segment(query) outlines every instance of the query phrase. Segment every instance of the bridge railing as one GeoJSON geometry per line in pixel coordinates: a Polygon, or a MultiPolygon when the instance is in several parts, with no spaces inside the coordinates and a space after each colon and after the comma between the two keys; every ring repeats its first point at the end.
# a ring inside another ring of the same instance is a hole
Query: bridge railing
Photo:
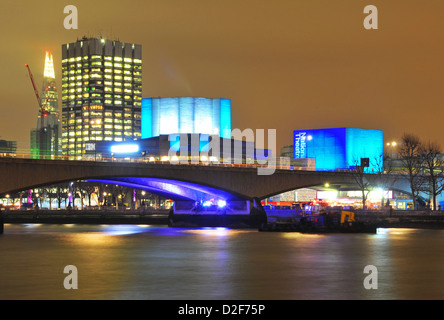
{"type": "Polygon", "coordinates": [[[167,164],[182,164],[209,166],[234,167],[257,168],[264,168],[272,166],[276,169],[283,170],[315,170],[315,168],[297,167],[289,164],[288,161],[280,161],[280,157],[275,158],[275,160],[268,160],[267,164],[261,164],[252,159],[229,159],[232,161],[224,161],[224,159],[209,159],[205,157],[194,158],[192,157],[176,159],[170,158],[166,156],[158,157],[104,157],[100,155],[75,156],[59,155],[35,155],[27,152],[18,153],[0,154],[0,158],[32,159],[41,160],[66,160],[100,162],[127,163],[167,164]]]}

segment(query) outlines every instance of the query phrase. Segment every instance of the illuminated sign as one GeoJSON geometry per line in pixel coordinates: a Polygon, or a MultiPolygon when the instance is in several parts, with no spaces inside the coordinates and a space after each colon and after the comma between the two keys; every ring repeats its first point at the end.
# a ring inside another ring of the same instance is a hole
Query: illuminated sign
{"type": "Polygon", "coordinates": [[[302,131],[295,133],[294,140],[294,158],[306,158],[306,141],[307,137],[306,136],[306,132],[302,131]]]}
{"type": "Polygon", "coordinates": [[[96,144],[94,143],[85,143],[85,150],[88,151],[95,151],[96,149],[96,144]]]}
{"type": "Polygon", "coordinates": [[[111,152],[114,153],[134,153],[139,151],[139,146],[136,144],[122,144],[120,145],[115,145],[111,146],[111,152]]]}

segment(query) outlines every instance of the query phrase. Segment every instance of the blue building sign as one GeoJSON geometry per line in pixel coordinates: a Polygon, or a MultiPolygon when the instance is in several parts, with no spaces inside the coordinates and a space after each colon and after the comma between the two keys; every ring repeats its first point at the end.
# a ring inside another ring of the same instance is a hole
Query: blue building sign
{"type": "Polygon", "coordinates": [[[354,128],[331,128],[327,129],[295,130],[293,143],[294,149],[294,159],[305,158],[314,158],[316,161],[316,170],[326,170],[347,169],[361,164],[361,159],[365,158],[369,158],[369,165],[366,171],[373,172],[376,170],[377,162],[382,159],[383,149],[383,132],[379,130],[362,129],[354,128]]]}

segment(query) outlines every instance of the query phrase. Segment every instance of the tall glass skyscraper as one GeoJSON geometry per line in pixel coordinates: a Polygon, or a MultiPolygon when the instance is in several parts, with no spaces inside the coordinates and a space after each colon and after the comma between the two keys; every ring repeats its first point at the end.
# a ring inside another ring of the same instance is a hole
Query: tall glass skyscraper
{"type": "Polygon", "coordinates": [[[88,38],[84,37],[76,42],[62,45],[62,153],[73,158],[78,158],[84,155],[86,149],[95,145],[94,141],[118,141],[135,140],[141,138],[141,110],[142,88],[142,50],[141,45],[128,43],[100,38],[88,38]]]}
{"type": "Polygon", "coordinates": [[[36,129],[31,130],[31,153],[34,157],[47,156],[55,156],[60,154],[60,140],[61,132],[59,112],[59,107],[58,94],[56,85],[53,58],[52,54],[50,52],[46,52],[42,88],[40,96],[41,104],[46,113],[42,114],[39,109],[36,129]]]}

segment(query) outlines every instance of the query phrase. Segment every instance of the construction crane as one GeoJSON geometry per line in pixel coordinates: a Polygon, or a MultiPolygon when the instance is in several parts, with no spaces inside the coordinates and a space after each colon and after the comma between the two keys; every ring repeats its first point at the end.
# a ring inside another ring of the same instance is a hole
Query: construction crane
{"type": "Polygon", "coordinates": [[[38,103],[40,115],[40,134],[39,141],[40,151],[39,149],[40,154],[42,153],[44,145],[44,117],[46,117],[49,113],[49,111],[45,109],[45,108],[41,101],[40,96],[36,87],[32,73],[28,64],[25,64],[26,69],[27,68],[35,94],[38,103]]]}

